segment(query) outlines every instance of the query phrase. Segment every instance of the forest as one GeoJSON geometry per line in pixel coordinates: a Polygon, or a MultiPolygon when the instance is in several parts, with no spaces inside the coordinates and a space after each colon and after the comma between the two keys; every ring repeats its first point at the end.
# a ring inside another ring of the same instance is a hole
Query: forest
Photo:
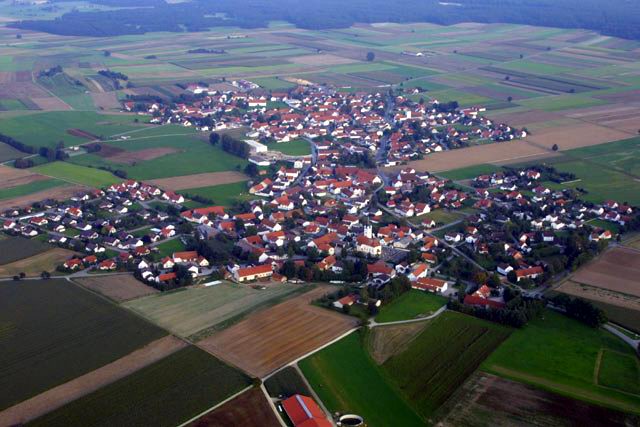
{"type": "MultiPolygon", "coordinates": [[[[464,22],[497,23],[507,23],[566,28],[582,28],[597,31],[603,34],[630,39],[640,39],[640,2],[623,0],[548,0],[458,0],[454,3],[435,0],[404,0],[400,2],[391,2],[384,0],[352,0],[348,2],[333,0],[199,0],[169,4],[159,0],[140,0],[135,3],[139,8],[119,9],[95,12],[71,12],[52,20],[26,20],[8,24],[14,28],[35,30],[64,35],[93,36],[109,36],[160,31],[182,32],[187,31],[203,31],[215,26],[238,26],[244,28],[266,27],[270,21],[283,20],[305,29],[324,29],[347,28],[355,23],[392,22],[400,23],[423,22],[448,25],[464,22]]],[[[116,7],[132,4],[123,0],[89,0],[95,3],[116,7]]],[[[53,0],[59,2],[69,0],[53,0]]]]}

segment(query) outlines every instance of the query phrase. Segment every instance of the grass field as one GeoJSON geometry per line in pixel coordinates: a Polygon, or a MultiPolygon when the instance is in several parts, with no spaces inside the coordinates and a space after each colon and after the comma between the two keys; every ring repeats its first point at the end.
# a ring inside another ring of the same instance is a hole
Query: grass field
{"type": "Polygon", "coordinates": [[[15,187],[0,190],[0,200],[9,199],[26,195],[41,191],[47,190],[53,188],[68,184],[63,181],[55,179],[49,179],[45,180],[37,181],[27,184],[20,185],[15,187]]]}
{"type": "Polygon", "coordinates": [[[8,264],[26,258],[43,253],[52,247],[38,240],[27,239],[20,237],[10,237],[8,238],[0,239],[0,265],[8,264]]]}
{"type": "Polygon", "coordinates": [[[213,186],[182,190],[178,191],[187,198],[195,196],[199,196],[204,197],[213,201],[213,204],[230,207],[235,202],[247,197],[251,197],[247,190],[247,183],[243,181],[243,182],[224,184],[213,186]]]}
{"type": "Polygon", "coordinates": [[[43,391],[107,364],[166,334],[159,328],[83,289],[64,280],[52,280],[44,281],[34,280],[19,282],[5,282],[0,284],[0,346],[4,349],[0,353],[0,389],[4,390],[0,395],[0,409],[6,408],[43,391]]]}
{"type": "Polygon", "coordinates": [[[419,317],[423,317],[433,313],[447,303],[447,298],[430,293],[416,290],[410,290],[394,300],[390,304],[382,306],[375,320],[380,323],[412,319],[419,317]]]}
{"type": "MultiPolygon", "coordinates": [[[[531,321],[525,328],[516,331],[483,364],[482,369],[494,374],[535,385],[562,395],[628,412],[640,413],[640,394],[622,393],[614,389],[603,387],[595,383],[594,377],[598,377],[597,361],[601,350],[614,352],[633,357],[633,350],[618,338],[605,331],[590,328],[572,319],[548,310],[543,319],[531,321]]],[[[612,370],[607,361],[604,375],[608,384],[627,384],[627,378],[637,377],[637,368],[631,369],[629,364],[616,364],[612,370]],[[614,373],[620,369],[618,373],[626,378],[620,378],[614,373]]],[[[600,370],[604,366],[600,362],[600,370]]]]}
{"type": "Polygon", "coordinates": [[[248,312],[258,307],[278,301],[294,293],[299,287],[292,285],[278,285],[270,286],[264,290],[255,289],[249,286],[226,283],[204,288],[193,288],[148,296],[125,303],[124,305],[154,322],[181,336],[190,336],[248,312]]]}
{"type": "Polygon", "coordinates": [[[71,163],[59,161],[45,164],[32,168],[33,172],[52,177],[70,183],[97,188],[103,188],[122,181],[122,179],[115,176],[110,172],[98,169],[76,165],[71,163]]]}
{"type": "Polygon", "coordinates": [[[294,156],[306,156],[311,154],[311,150],[310,143],[303,139],[297,139],[292,141],[279,143],[273,143],[268,146],[269,150],[273,151],[277,151],[287,155],[294,156]]]}
{"type": "Polygon", "coordinates": [[[498,166],[487,164],[482,164],[474,166],[443,172],[438,173],[437,175],[442,177],[456,181],[472,179],[480,175],[489,174],[500,171],[502,169],[498,166]]]}
{"type": "Polygon", "coordinates": [[[171,240],[167,241],[156,246],[159,251],[156,257],[160,259],[167,256],[171,256],[175,252],[185,251],[185,246],[179,238],[176,238],[171,240]]]}
{"type": "Polygon", "coordinates": [[[171,355],[99,390],[75,401],[29,424],[33,426],[67,426],[71,425],[94,426],[129,426],[148,425],[173,427],[191,418],[237,392],[250,385],[250,379],[241,373],[194,346],[190,346],[171,355]]]}
{"type": "Polygon", "coordinates": [[[600,367],[598,374],[598,384],[603,386],[613,388],[625,392],[640,395],[640,366],[636,355],[618,353],[614,351],[604,350],[602,356],[600,367]]]}
{"type": "Polygon", "coordinates": [[[6,144],[0,142],[0,162],[4,162],[12,160],[26,156],[26,154],[21,152],[6,144]]]}
{"type": "Polygon", "coordinates": [[[363,344],[363,338],[359,332],[355,332],[304,360],[298,363],[305,376],[326,407],[332,412],[354,413],[364,417],[368,425],[372,427],[398,425],[410,427],[424,425],[423,421],[402,398],[388,381],[378,366],[372,361],[363,344]]]}
{"type": "Polygon", "coordinates": [[[382,365],[388,377],[394,382],[401,393],[414,407],[416,411],[429,419],[446,400],[476,369],[484,360],[511,332],[510,328],[454,312],[446,312],[434,320],[410,343],[408,348],[399,354],[393,356],[382,365]]]}

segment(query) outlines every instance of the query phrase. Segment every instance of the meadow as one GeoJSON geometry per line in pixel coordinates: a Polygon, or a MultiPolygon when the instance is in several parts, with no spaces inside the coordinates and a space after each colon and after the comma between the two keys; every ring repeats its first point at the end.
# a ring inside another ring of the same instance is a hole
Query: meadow
{"type": "Polygon", "coordinates": [[[333,412],[354,413],[364,417],[368,425],[373,427],[394,425],[411,426],[422,426],[426,424],[415,411],[407,404],[394,388],[381,370],[370,357],[365,348],[361,332],[355,332],[298,363],[304,375],[329,411],[333,412]]]}
{"type": "Polygon", "coordinates": [[[279,143],[270,144],[268,147],[270,151],[277,151],[287,155],[294,156],[306,156],[311,154],[311,150],[310,143],[303,139],[296,139],[291,141],[279,143]]]}
{"type": "Polygon", "coordinates": [[[65,182],[57,179],[48,179],[46,180],[36,181],[31,183],[20,185],[10,188],[0,190],[0,200],[10,199],[50,189],[61,186],[68,185],[65,182]]]}
{"type": "Polygon", "coordinates": [[[4,349],[0,354],[0,388],[5,391],[0,395],[0,409],[6,408],[46,390],[84,374],[122,357],[152,341],[167,334],[163,330],[85,290],[64,280],[31,280],[20,282],[5,282],[0,285],[0,345],[4,349]]]}
{"type": "Polygon", "coordinates": [[[246,182],[238,182],[236,183],[223,184],[214,186],[180,190],[179,193],[184,195],[187,198],[198,196],[212,200],[214,205],[232,206],[236,201],[253,196],[249,195],[246,182]]]}
{"type": "Polygon", "coordinates": [[[447,298],[430,293],[412,289],[393,300],[390,304],[383,305],[375,319],[378,323],[383,323],[395,321],[406,320],[427,316],[444,306],[447,302],[447,298]]]}
{"type": "Polygon", "coordinates": [[[602,353],[616,352],[624,356],[634,357],[634,351],[625,343],[613,335],[603,330],[590,328],[574,320],[549,310],[544,313],[544,318],[531,321],[525,328],[517,330],[483,363],[482,369],[490,373],[534,385],[559,394],[627,412],[640,413],[640,394],[633,394],[638,391],[629,385],[628,379],[637,376],[637,369],[626,363],[613,366],[606,366],[613,361],[608,357],[601,360],[602,353]],[[602,369],[606,384],[618,384],[617,388],[605,387],[595,381],[602,369]]]}
{"type": "Polygon", "coordinates": [[[95,426],[129,426],[148,425],[172,427],[186,421],[251,384],[250,379],[245,375],[194,346],[189,346],[120,380],[106,386],[28,424],[32,426],[67,426],[72,425],[95,426]]]}
{"type": "Polygon", "coordinates": [[[122,179],[117,177],[110,172],[94,168],[81,166],[66,162],[58,161],[37,166],[31,169],[33,172],[58,179],[70,183],[97,188],[103,188],[122,181],[122,179]]]}

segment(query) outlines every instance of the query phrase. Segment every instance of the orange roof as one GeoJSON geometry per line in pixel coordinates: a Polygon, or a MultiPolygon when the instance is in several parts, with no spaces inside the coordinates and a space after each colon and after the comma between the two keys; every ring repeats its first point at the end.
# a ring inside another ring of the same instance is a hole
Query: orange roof
{"type": "Polygon", "coordinates": [[[250,267],[242,268],[238,269],[238,277],[244,277],[268,273],[273,271],[272,266],[268,264],[261,265],[250,267]]]}
{"type": "Polygon", "coordinates": [[[179,252],[173,253],[173,259],[180,258],[178,259],[187,260],[197,259],[198,255],[197,251],[182,251],[184,252],[179,252]]]}
{"type": "Polygon", "coordinates": [[[172,272],[170,273],[162,274],[158,276],[158,279],[161,281],[168,281],[177,278],[177,277],[176,273],[172,272]]]}
{"type": "Polygon", "coordinates": [[[285,411],[295,427],[330,427],[332,425],[327,419],[323,412],[314,400],[308,397],[297,394],[281,402],[285,411]]]}

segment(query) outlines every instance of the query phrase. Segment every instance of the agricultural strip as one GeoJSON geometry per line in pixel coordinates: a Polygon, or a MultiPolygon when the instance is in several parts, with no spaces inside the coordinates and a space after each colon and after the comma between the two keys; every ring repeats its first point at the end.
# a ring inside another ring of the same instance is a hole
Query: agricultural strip
{"type": "Polygon", "coordinates": [[[130,274],[110,275],[106,276],[97,276],[74,279],[74,281],[82,286],[99,293],[117,302],[126,301],[137,298],[158,293],[159,291],[152,287],[146,285],[134,278],[130,274]]]}
{"type": "Polygon", "coordinates": [[[247,180],[247,176],[241,173],[233,171],[228,171],[226,172],[219,172],[205,173],[168,178],[156,179],[147,181],[147,183],[157,186],[165,190],[174,191],[188,189],[205,187],[242,182],[247,180]]]}
{"type": "Polygon", "coordinates": [[[259,422],[260,427],[280,427],[280,422],[263,392],[258,388],[252,388],[235,398],[190,424],[191,427],[238,427],[254,425],[259,422]]]}
{"type": "Polygon", "coordinates": [[[49,250],[51,246],[37,240],[33,240],[20,237],[10,237],[5,239],[0,239],[0,265],[5,265],[30,257],[40,254],[49,250]]]}
{"type": "Polygon", "coordinates": [[[44,271],[51,273],[60,265],[75,254],[74,252],[66,249],[58,248],[54,248],[44,252],[9,263],[0,266],[0,277],[12,277],[21,273],[25,273],[27,277],[38,276],[44,271]]]}
{"type": "Polygon", "coordinates": [[[379,313],[376,317],[376,321],[380,323],[390,322],[402,320],[406,320],[428,316],[443,306],[447,303],[447,299],[441,296],[416,290],[410,290],[394,300],[389,304],[382,307],[379,313]]]}

